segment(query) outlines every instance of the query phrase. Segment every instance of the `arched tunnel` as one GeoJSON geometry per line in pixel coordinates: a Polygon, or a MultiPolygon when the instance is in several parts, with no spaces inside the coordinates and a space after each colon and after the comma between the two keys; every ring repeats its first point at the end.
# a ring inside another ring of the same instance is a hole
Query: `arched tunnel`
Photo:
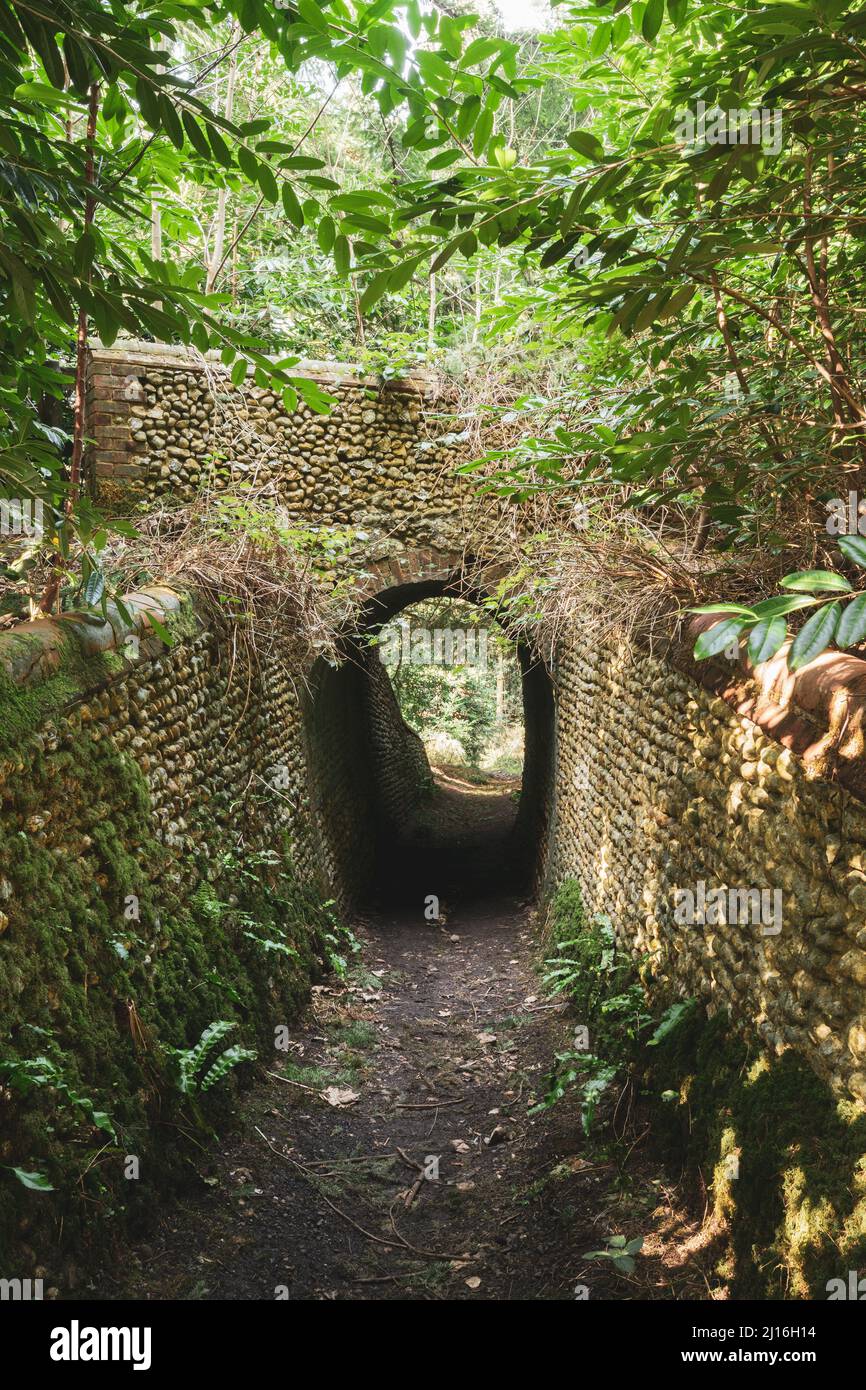
{"type": "Polygon", "coordinates": [[[312,671],[306,705],[307,750],[322,856],[332,891],[344,907],[375,910],[390,906],[417,907],[420,916],[429,897],[447,904],[449,911],[467,901],[533,892],[542,878],[552,797],[554,706],[552,683],[546,667],[519,639],[514,642],[520,677],[523,731],[522,772],[518,794],[490,798],[458,781],[452,790],[439,776],[433,782],[422,741],[404,720],[376,642],[405,609],[431,598],[454,598],[479,604],[486,596],[467,587],[460,575],[393,585],[368,600],[352,633],[344,637],[338,666],[320,658],[312,671]],[[437,796],[439,815],[424,814],[437,796]]]}

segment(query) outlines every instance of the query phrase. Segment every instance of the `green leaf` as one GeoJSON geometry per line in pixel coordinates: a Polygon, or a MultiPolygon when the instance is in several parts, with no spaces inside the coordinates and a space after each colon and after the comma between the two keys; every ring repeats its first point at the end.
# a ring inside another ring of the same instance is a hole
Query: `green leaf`
{"type": "Polygon", "coordinates": [[[342,233],[336,237],[333,247],[333,256],[337,273],[344,278],[348,276],[351,263],[351,247],[348,238],[342,233]]]}
{"type": "Polygon", "coordinates": [[[866,538],[858,536],[841,536],[838,542],[839,548],[846,557],[855,562],[858,566],[866,568],[866,538]]]}
{"type": "Polygon", "coordinates": [[[183,126],[193,148],[202,158],[210,162],[211,158],[211,151],[204,133],[201,127],[189,111],[184,110],[181,115],[183,126]]]}
{"type": "Polygon", "coordinates": [[[53,86],[57,88],[63,88],[65,80],[64,65],[54,35],[51,30],[59,26],[50,21],[50,25],[34,24],[34,45],[45,68],[48,77],[53,86]]]}
{"type": "Polygon", "coordinates": [[[797,591],[811,592],[828,591],[851,592],[852,586],[849,581],[842,576],[833,572],[818,570],[811,570],[792,573],[782,578],[780,582],[781,587],[797,591]]]}
{"type": "Polygon", "coordinates": [[[727,602],[720,602],[691,608],[687,611],[692,613],[721,614],[738,614],[749,617],[754,616],[753,610],[744,606],[727,602]]]}
{"type": "Polygon", "coordinates": [[[55,1191],[54,1187],[46,1176],[40,1172],[28,1171],[15,1167],[10,1168],[20,1183],[28,1189],[40,1191],[55,1191]]]}
{"type": "Polygon", "coordinates": [[[247,361],[243,358],[238,358],[233,365],[230,376],[231,381],[234,386],[239,386],[245,381],[247,374],[247,361]]]}
{"type": "Polygon", "coordinates": [[[245,1061],[255,1061],[257,1057],[256,1051],[239,1045],[235,1045],[222,1052],[205,1073],[200,1084],[200,1088],[204,1093],[230,1072],[238,1064],[245,1061]]]}
{"type": "Polygon", "coordinates": [[[820,609],[810,617],[793,641],[788,660],[788,666],[791,671],[796,671],[811,662],[827,649],[835,637],[840,617],[840,605],[837,600],[820,609]]]}
{"type": "Polygon", "coordinates": [[[492,56],[499,51],[502,40],[491,37],[478,37],[470,43],[463,54],[459,66],[464,69],[482,62],[487,58],[492,56]]]}
{"type": "Polygon", "coordinates": [[[154,131],[160,131],[162,124],[162,117],[158,97],[150,81],[141,77],[136,81],[135,93],[141,114],[146,124],[154,131]]]}
{"type": "Polygon", "coordinates": [[[649,43],[654,41],[661,27],[664,15],[664,0],[648,0],[644,13],[641,27],[643,38],[649,43]]]}
{"type": "Polygon", "coordinates": [[[475,124],[472,147],[473,153],[477,158],[482,154],[493,132],[494,114],[489,108],[485,107],[480,113],[475,124]]]}
{"type": "Polygon", "coordinates": [[[117,1136],[114,1125],[110,1117],[106,1112],[93,1110],[90,1117],[94,1125],[108,1134],[116,1140],[117,1136]]]}
{"type": "Polygon", "coordinates": [[[761,620],[753,629],[748,639],[748,654],[752,663],[756,666],[772,658],[777,652],[787,637],[787,623],[782,615],[761,620]]]}
{"type": "Polygon", "coordinates": [[[165,626],[154,614],[151,610],[145,610],[146,615],[149,625],[157,637],[168,647],[172,647],[174,643],[174,639],[169,631],[165,626]]]}
{"type": "Polygon", "coordinates": [[[696,660],[704,660],[711,656],[715,655],[737,640],[748,620],[741,618],[729,618],[721,621],[700,635],[695,644],[694,655],[696,660]]]}
{"type": "Polygon", "coordinates": [[[232,159],[229,149],[219,132],[213,124],[207,123],[206,128],[207,135],[213,154],[221,165],[226,168],[231,167],[232,159]]]}
{"type": "Polygon", "coordinates": [[[331,217],[326,215],[320,219],[317,229],[317,241],[323,253],[328,254],[331,250],[334,244],[336,236],[336,226],[334,221],[331,217]]]}
{"type": "Polygon", "coordinates": [[[180,117],[172,101],[165,94],[159,94],[158,101],[161,122],[170,139],[177,149],[182,149],[184,144],[184,135],[180,117]]]}
{"type": "Polygon", "coordinates": [[[261,162],[258,167],[258,183],[262,193],[270,203],[275,204],[279,196],[279,191],[276,179],[271,169],[267,163],[261,162]]]}
{"type": "Polygon", "coordinates": [[[363,314],[371,307],[384,295],[388,288],[391,277],[391,270],[383,270],[374,275],[368,284],[360,300],[360,309],[363,314]]]}
{"type": "Polygon", "coordinates": [[[318,5],[312,0],[293,0],[302,19],[313,27],[323,32],[327,32],[328,22],[318,5]]]}
{"type": "Polygon", "coordinates": [[[841,649],[846,649],[866,639],[866,594],[860,594],[844,607],[836,636],[836,643],[841,649]]]}
{"type": "Polygon", "coordinates": [[[566,138],[566,143],[577,152],[596,162],[602,159],[604,155],[604,149],[598,137],[588,130],[580,129],[569,132],[566,138]]]}
{"type": "Polygon", "coordinates": [[[238,163],[242,171],[249,182],[254,184],[258,182],[259,161],[253,153],[245,145],[238,147],[237,154],[238,163]]]}
{"type": "Polygon", "coordinates": [[[287,180],[282,184],[281,195],[284,210],[290,221],[298,228],[302,228],[304,224],[304,215],[299,201],[291,184],[287,180]]]}
{"type": "Polygon", "coordinates": [[[767,600],[760,601],[753,606],[754,613],[761,619],[785,614],[814,605],[818,600],[813,597],[802,594],[793,595],[777,596],[767,600]]]}
{"type": "Polygon", "coordinates": [[[95,569],[89,578],[85,587],[84,594],[85,601],[92,606],[96,606],[102,597],[105,590],[105,577],[101,570],[95,569]]]}
{"type": "Polygon", "coordinates": [[[613,24],[609,22],[600,25],[596,28],[591,38],[589,49],[591,57],[598,57],[602,55],[610,44],[613,32],[613,24]]]}

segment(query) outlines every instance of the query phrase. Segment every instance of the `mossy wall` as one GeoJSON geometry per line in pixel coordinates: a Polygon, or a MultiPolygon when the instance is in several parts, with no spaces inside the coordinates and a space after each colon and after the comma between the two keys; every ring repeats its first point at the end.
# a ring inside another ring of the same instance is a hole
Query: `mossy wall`
{"type": "Polygon", "coordinates": [[[291,671],[276,657],[265,673],[230,664],[217,630],[199,623],[188,605],[167,619],[176,636],[170,651],[141,628],[139,647],[94,652],[73,624],[34,624],[0,638],[0,1165],[0,1240],[4,1275],[25,1277],[38,1262],[51,1282],[70,1250],[121,1238],[129,1222],[152,1214],[168,1184],[189,1164],[189,1137],[228,1101],[226,1083],[199,1098],[179,1094],[171,1048],[188,1048],[216,1019],[236,1022],[230,1039],[256,1049],[265,1063],[274,1051],[275,1029],[291,1021],[326,958],[334,923],[318,885],[316,839],[308,806],[298,698],[291,671]],[[54,1190],[23,1186],[16,1168],[54,1190]]]}

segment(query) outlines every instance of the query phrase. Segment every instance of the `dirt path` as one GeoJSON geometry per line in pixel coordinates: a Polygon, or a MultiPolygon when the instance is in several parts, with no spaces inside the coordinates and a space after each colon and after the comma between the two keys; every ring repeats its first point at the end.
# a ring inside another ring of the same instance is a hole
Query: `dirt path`
{"type": "Polygon", "coordinates": [[[470,901],[438,924],[425,922],[420,908],[391,910],[358,927],[364,947],[348,981],[315,989],[312,1006],[266,1080],[246,1096],[241,1127],[201,1167],[202,1193],[186,1201],[134,1255],[124,1297],[232,1299],[574,1299],[576,1285],[587,1285],[593,1298],[659,1298],[684,1296],[689,1233],[659,1171],[636,1144],[628,1161],[587,1145],[573,1106],[566,1103],[534,1117],[528,1113],[555,1049],[567,1042],[568,1019],[540,997],[536,967],[538,954],[528,907],[513,897],[470,901]],[[608,1262],[585,1259],[613,1233],[650,1235],[633,1278],[617,1275],[608,1262]]]}

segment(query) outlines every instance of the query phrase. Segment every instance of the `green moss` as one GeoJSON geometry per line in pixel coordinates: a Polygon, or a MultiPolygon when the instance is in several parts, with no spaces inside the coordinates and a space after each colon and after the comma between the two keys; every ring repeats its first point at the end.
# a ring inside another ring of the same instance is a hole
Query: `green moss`
{"type": "Polygon", "coordinates": [[[201,626],[193,601],[186,595],[178,595],[181,599],[181,605],[179,609],[167,615],[164,625],[174,642],[178,642],[190,639],[200,634],[201,626]]]}
{"type": "MultiPolygon", "coordinates": [[[[212,1126],[224,1115],[237,1081],[213,1089],[194,1114],[173,1085],[173,1065],[166,1047],[189,1047],[216,1018],[238,1021],[238,1041],[256,1045],[264,1062],[273,1052],[275,1026],[289,1022],[307,997],[310,977],[319,971],[330,917],[308,890],[298,884],[283,844],[264,855],[220,843],[212,824],[202,864],[181,863],[155,838],[148,790],[138,766],[106,737],[94,741],[86,732],[52,754],[22,743],[16,750],[25,770],[8,786],[0,830],[0,876],[12,889],[0,904],[8,922],[0,937],[0,1060],[51,1055],[71,1087],[110,1115],[118,1132],[117,1146],[50,1086],[38,1087],[0,1109],[0,1249],[21,1239],[50,1266],[61,1245],[89,1250],[148,1219],[188,1169],[182,1138],[202,1122],[212,1126]],[[31,1193],[18,1184],[7,1165],[46,1172],[56,1191],[31,1193]],[[126,1154],[139,1155],[142,1175],[139,1181],[124,1180],[126,1154]],[[49,811],[50,819],[37,831],[27,826],[28,818],[49,811]],[[264,952],[258,940],[285,942],[286,952],[264,952]]],[[[45,714],[42,704],[21,714],[18,730],[45,714]]]]}
{"type": "MultiPolygon", "coordinates": [[[[19,684],[11,679],[5,670],[0,669],[0,751],[18,753],[26,742],[45,722],[61,715],[71,704],[110,679],[113,673],[106,653],[84,658],[77,642],[71,634],[62,636],[60,665],[56,673],[44,680],[36,679],[19,684]]],[[[13,663],[24,667],[38,659],[46,648],[38,637],[14,632],[3,637],[4,647],[14,652],[13,663]]]]}
{"type": "Polygon", "coordinates": [[[683,1167],[697,1185],[699,1173],[710,1186],[722,1245],[718,1271],[730,1280],[732,1297],[741,1298],[826,1298],[826,1280],[866,1266],[866,1117],[857,1107],[836,1097],[816,1075],[804,1057],[791,1049],[776,1059],[753,1053],[731,1030],[723,1014],[709,1020],[695,1008],[658,1047],[645,1080],[654,1096],[673,1090],[679,1099],[658,1104],[654,1129],[663,1137],[670,1162],[679,1173],[683,1167]]]}
{"type": "MultiPolygon", "coordinates": [[[[27,680],[19,684],[0,667],[0,751],[17,751],[47,721],[64,713],[68,707],[124,672],[127,666],[125,659],[115,649],[85,657],[75,634],[61,633],[59,668],[46,679],[27,680]]],[[[18,630],[3,635],[4,650],[11,655],[11,664],[17,669],[25,670],[45,653],[45,644],[39,635],[18,630]]],[[[181,596],[181,608],[167,615],[164,626],[175,644],[198,635],[201,626],[192,601],[186,596],[181,596]]]]}

